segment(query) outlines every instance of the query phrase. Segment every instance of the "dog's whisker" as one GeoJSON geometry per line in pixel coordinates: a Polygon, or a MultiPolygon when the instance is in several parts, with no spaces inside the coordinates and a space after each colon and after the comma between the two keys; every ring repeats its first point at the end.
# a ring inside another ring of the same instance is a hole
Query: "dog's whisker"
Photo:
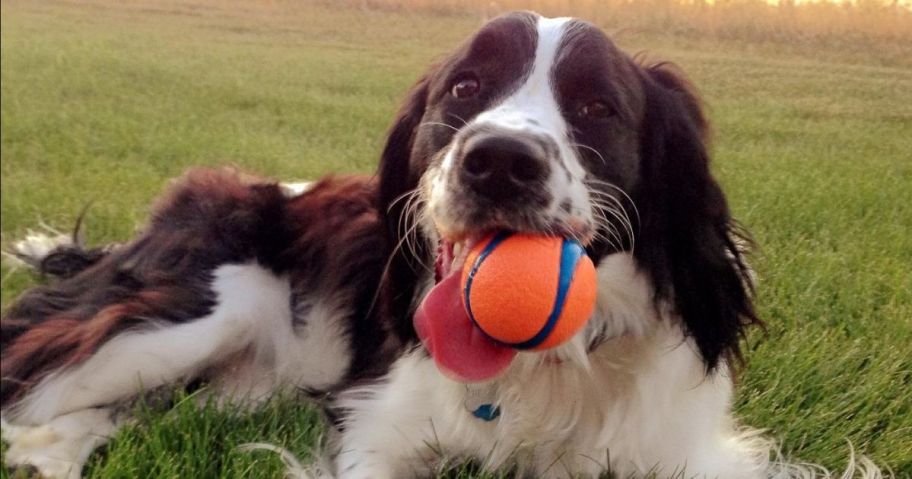
{"type": "Polygon", "coordinates": [[[405,200],[411,195],[419,193],[417,189],[412,189],[403,193],[392,200],[388,206],[386,213],[390,213],[395,206],[401,201],[405,200]]]}
{"type": "Polygon", "coordinates": [[[418,193],[418,189],[414,189],[396,200],[397,202],[404,198],[403,210],[398,219],[397,224],[397,231],[401,233],[405,238],[408,228],[409,206],[410,204],[418,193]]]}
{"type": "MultiPolygon", "coordinates": [[[[630,240],[632,250],[635,249],[635,236],[632,222],[622,202],[613,195],[606,192],[589,188],[590,197],[590,201],[594,208],[604,210],[606,216],[609,214],[620,222],[630,240]],[[606,203],[610,201],[614,205],[606,203]]],[[[611,185],[606,182],[598,182],[601,183],[611,185]]]]}
{"type": "Polygon", "coordinates": [[[407,229],[404,235],[406,239],[406,245],[413,258],[420,264],[424,266],[424,263],[418,252],[418,245],[417,247],[418,237],[417,232],[422,219],[419,217],[424,200],[420,196],[417,189],[414,194],[410,196],[405,205],[403,215],[407,229]]]}
{"type": "MultiPolygon", "coordinates": [[[[418,263],[424,270],[433,273],[432,269],[428,267],[418,253],[416,242],[418,228],[420,224],[417,211],[418,205],[424,201],[420,197],[420,190],[416,188],[408,191],[396,197],[389,205],[388,212],[397,204],[404,201],[402,213],[398,217],[396,231],[400,232],[401,236],[391,251],[381,272],[381,278],[387,278],[393,261],[400,252],[408,252],[406,258],[410,264],[418,263]]],[[[380,293],[379,289],[374,294],[368,311],[372,312],[376,306],[380,293]]]]}
{"type": "Polygon", "coordinates": [[[406,226],[411,219],[411,225],[404,234],[406,241],[406,245],[411,256],[415,259],[417,263],[429,270],[420,256],[418,250],[418,244],[419,238],[417,233],[421,222],[420,213],[423,200],[416,195],[411,197],[405,210],[404,215],[406,218],[406,226]]]}
{"type": "MultiPolygon", "coordinates": [[[[417,229],[419,223],[415,223],[412,227],[403,234],[391,251],[380,274],[380,278],[384,279],[388,277],[393,261],[398,253],[403,250],[403,246],[409,241],[408,239],[417,229]]],[[[372,313],[380,297],[380,289],[378,288],[374,294],[368,309],[368,315],[372,313]]],[[[417,252],[413,256],[422,267],[422,268],[431,273],[434,271],[422,262],[420,258],[417,257],[417,252]]]]}
{"type": "Polygon", "coordinates": [[[618,247],[623,243],[620,233],[612,221],[610,221],[609,216],[617,220],[624,228],[625,236],[628,236],[632,249],[634,244],[634,238],[632,229],[629,225],[629,221],[622,212],[610,205],[604,203],[594,198],[592,201],[593,208],[593,212],[598,218],[597,225],[609,231],[614,238],[620,243],[618,247]]]}
{"type": "Polygon", "coordinates": [[[603,164],[607,164],[607,162],[603,155],[598,151],[590,146],[578,143],[571,143],[571,146],[579,148],[582,148],[592,152],[595,153],[600,160],[603,164]]]}
{"type": "Polygon", "coordinates": [[[600,232],[601,238],[607,241],[614,247],[620,249],[622,246],[623,242],[619,234],[614,226],[609,223],[606,224],[604,230],[609,234],[605,234],[600,232]]]}
{"type": "Polygon", "coordinates": [[[445,123],[439,122],[424,122],[418,125],[421,126],[441,126],[449,128],[457,132],[459,131],[459,129],[451,125],[445,123]]]}
{"type": "MultiPolygon", "coordinates": [[[[639,224],[640,220],[640,214],[637,205],[629,194],[622,188],[610,182],[605,181],[590,177],[586,177],[583,181],[591,184],[604,186],[612,189],[623,195],[633,208],[639,224]]],[[[590,188],[590,191],[600,191],[594,188],[590,188]]]]}
{"type": "Polygon", "coordinates": [[[465,119],[460,116],[456,114],[451,112],[447,112],[447,115],[452,117],[462,122],[464,126],[467,125],[468,125],[468,123],[465,119]]]}
{"type": "Polygon", "coordinates": [[[629,217],[621,210],[605,205],[601,205],[599,208],[605,218],[606,221],[609,221],[608,217],[609,215],[620,222],[622,227],[624,227],[625,233],[629,238],[632,244],[635,239],[629,217]]]}

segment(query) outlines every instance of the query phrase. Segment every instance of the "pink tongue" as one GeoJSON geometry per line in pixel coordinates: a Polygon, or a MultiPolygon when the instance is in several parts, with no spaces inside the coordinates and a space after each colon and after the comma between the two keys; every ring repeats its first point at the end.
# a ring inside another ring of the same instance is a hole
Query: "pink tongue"
{"type": "Polygon", "coordinates": [[[423,300],[414,317],[414,324],[419,336],[434,359],[439,369],[457,380],[465,382],[480,382],[494,377],[508,367],[517,352],[513,349],[496,344],[475,327],[462,305],[461,296],[462,292],[460,275],[458,270],[446,277],[435,286],[423,300]]]}

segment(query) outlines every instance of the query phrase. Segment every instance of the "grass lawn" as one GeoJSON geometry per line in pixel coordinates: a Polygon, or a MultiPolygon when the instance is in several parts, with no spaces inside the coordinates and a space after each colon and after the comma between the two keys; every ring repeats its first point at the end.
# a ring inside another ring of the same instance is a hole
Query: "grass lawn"
{"type": "MultiPolygon", "coordinates": [[[[2,2],[2,144],[2,241],[6,244],[40,221],[67,230],[87,201],[93,201],[86,224],[89,242],[126,240],[144,219],[151,200],[169,180],[191,165],[232,164],[282,179],[312,178],[323,174],[372,171],[393,112],[410,83],[479,24],[478,17],[340,9],[279,3],[222,4],[213,2],[184,5],[166,0],[127,3],[2,2]]],[[[712,42],[640,31],[619,38],[626,50],[677,62],[702,90],[715,130],[715,170],[727,190],[736,216],[752,231],[761,249],[753,260],[760,276],[759,309],[769,328],[751,333],[745,350],[749,366],[741,375],[736,411],[746,424],[769,430],[789,455],[836,469],[845,464],[851,444],[904,479],[912,476],[912,227],[912,68],[907,64],[864,63],[862,55],[829,51],[814,55],[742,42],[712,42]]],[[[196,409],[188,399],[169,413],[140,412],[147,420],[117,436],[105,453],[93,457],[88,477],[279,477],[283,466],[274,454],[237,452],[233,447],[247,441],[280,443],[305,459],[321,433],[316,414],[290,401],[275,401],[254,416],[196,409]]],[[[4,306],[38,278],[3,266],[2,299],[4,306]]]]}

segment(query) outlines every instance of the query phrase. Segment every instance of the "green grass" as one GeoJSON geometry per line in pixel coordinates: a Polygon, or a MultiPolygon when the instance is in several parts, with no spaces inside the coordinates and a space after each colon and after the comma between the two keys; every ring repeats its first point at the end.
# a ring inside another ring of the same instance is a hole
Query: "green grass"
{"type": "MultiPolygon", "coordinates": [[[[387,127],[398,102],[412,81],[478,25],[477,17],[335,9],[284,4],[176,4],[163,2],[116,4],[104,0],[91,4],[2,2],[2,99],[0,152],[3,242],[8,242],[41,221],[65,230],[88,201],[94,201],[86,223],[90,242],[125,240],[145,218],[149,203],[168,181],[190,165],[230,163],[277,178],[312,178],[325,173],[372,172],[387,127]]],[[[645,32],[625,33],[619,41],[627,50],[677,62],[701,88],[715,127],[715,169],[727,191],[736,216],[752,231],[761,249],[753,261],[761,277],[758,305],[768,331],[755,331],[747,341],[748,368],[741,374],[736,410],[746,424],[768,429],[790,455],[838,469],[849,455],[846,440],[900,477],[912,477],[912,194],[912,73],[907,64],[859,63],[860,54],[816,56],[735,42],[703,41],[645,32]]],[[[290,401],[276,400],[253,416],[197,408],[187,400],[168,413],[143,411],[141,424],[127,429],[90,463],[89,477],[279,477],[282,463],[271,453],[238,453],[233,446],[252,440],[282,444],[306,459],[320,433],[315,414],[290,401]]],[[[4,306],[38,279],[3,266],[2,299],[4,306]]],[[[452,477],[475,477],[470,468],[455,468],[452,477]]]]}

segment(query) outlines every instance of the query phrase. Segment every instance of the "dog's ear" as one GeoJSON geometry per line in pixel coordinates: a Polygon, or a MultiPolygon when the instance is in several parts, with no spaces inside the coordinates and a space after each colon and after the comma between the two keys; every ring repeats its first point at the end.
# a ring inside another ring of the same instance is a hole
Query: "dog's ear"
{"type": "Polygon", "coordinates": [[[400,245],[404,233],[402,217],[405,213],[406,202],[402,197],[417,188],[421,172],[411,164],[411,156],[416,131],[424,114],[427,104],[429,75],[417,82],[409,92],[397,115],[391,128],[382,154],[378,172],[379,177],[378,210],[385,229],[389,265],[383,279],[382,293],[385,312],[397,321],[397,331],[402,339],[411,339],[415,337],[410,318],[411,309],[417,281],[416,266],[410,263],[410,258],[403,254],[400,245]]]}
{"type": "Polygon", "coordinates": [[[699,100],[683,76],[666,63],[641,68],[646,97],[646,110],[641,140],[641,178],[633,194],[641,215],[640,234],[635,253],[638,262],[650,275],[655,287],[657,302],[671,305],[699,349],[708,371],[712,371],[722,359],[741,360],[739,342],[746,326],[759,322],[753,307],[750,274],[743,255],[749,241],[732,220],[723,192],[709,171],[708,128],[699,100]]]}
{"type": "Polygon", "coordinates": [[[399,201],[403,195],[415,189],[420,178],[420,172],[415,171],[411,164],[411,155],[415,134],[426,109],[428,92],[428,77],[424,77],[413,86],[399,110],[391,127],[381,157],[378,174],[380,179],[378,203],[380,213],[384,218],[389,233],[394,237],[399,235],[398,220],[403,210],[403,201],[399,201]]]}

